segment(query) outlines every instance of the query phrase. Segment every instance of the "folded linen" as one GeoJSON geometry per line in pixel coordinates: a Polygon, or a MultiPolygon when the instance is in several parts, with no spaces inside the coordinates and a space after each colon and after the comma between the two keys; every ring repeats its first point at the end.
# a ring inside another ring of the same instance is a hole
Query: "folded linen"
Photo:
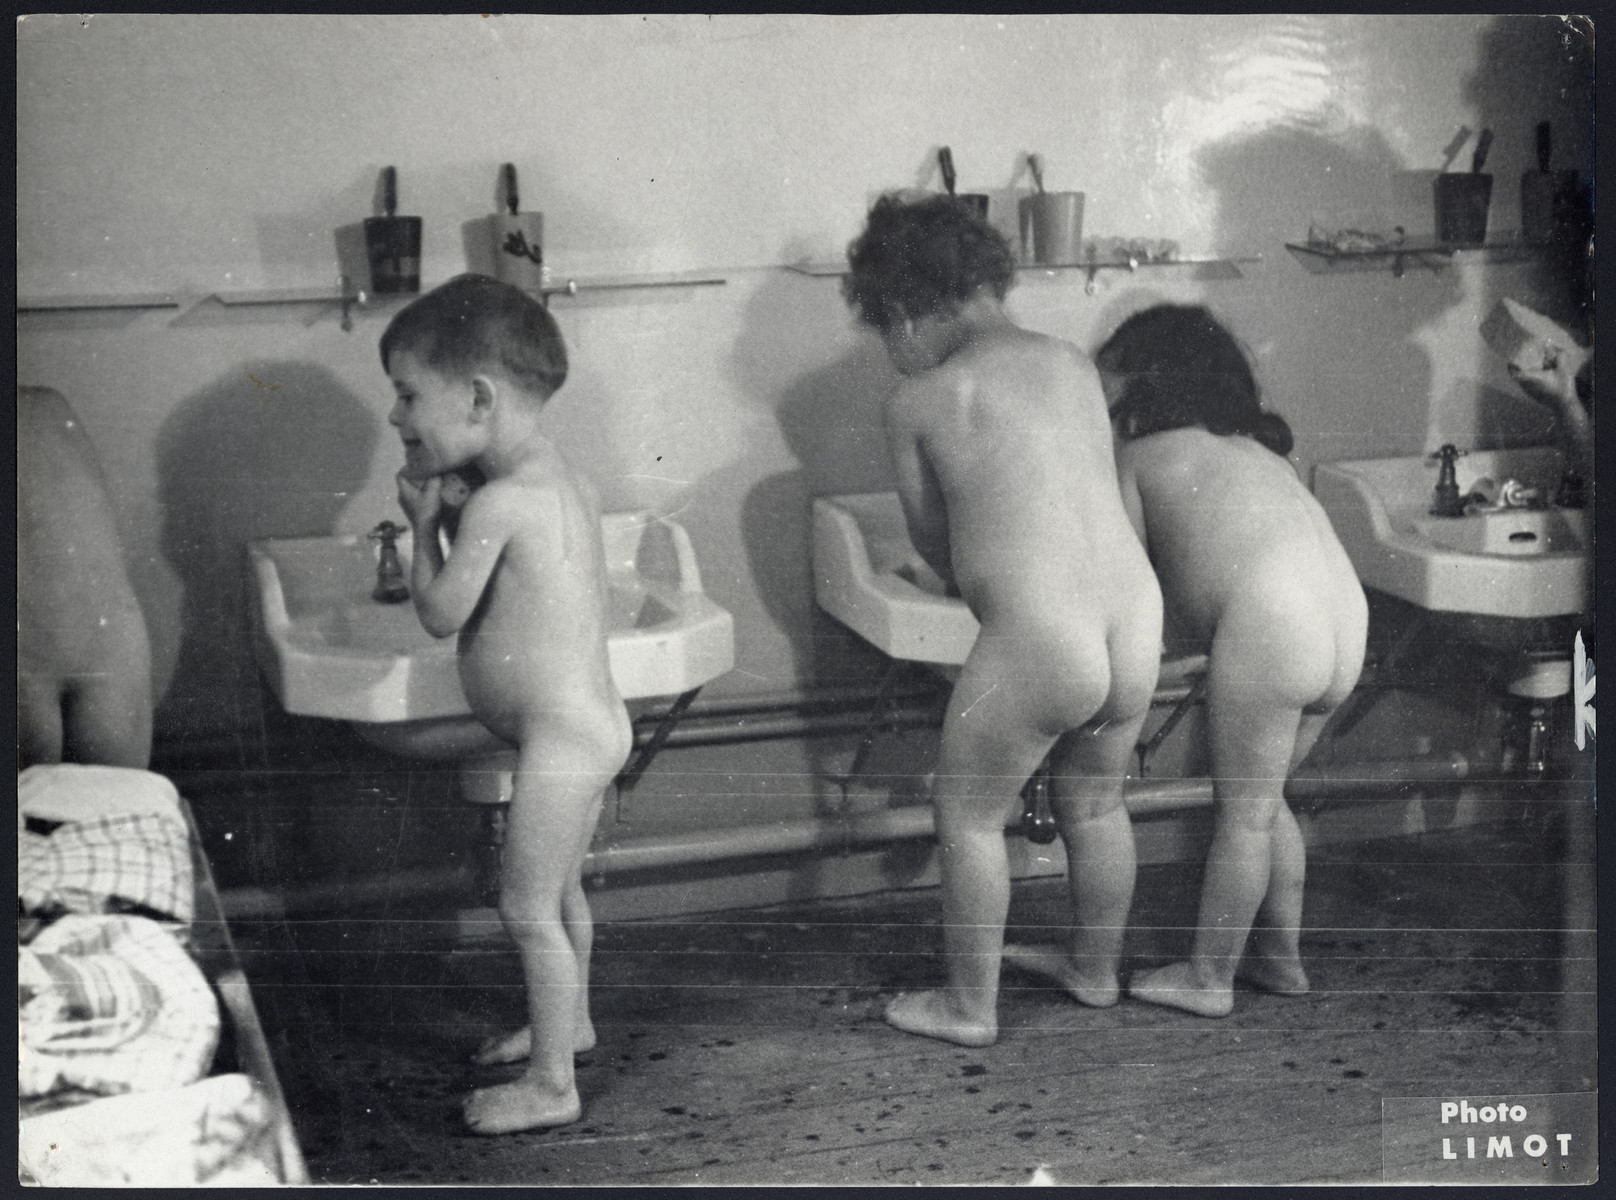
{"type": "Polygon", "coordinates": [[[38,1185],[72,1187],[113,1186],[265,1186],[286,1182],[271,1102],[261,1087],[244,1074],[223,1074],[181,1088],[101,1099],[22,1119],[19,1129],[19,1168],[38,1185]]]}
{"type": "Polygon", "coordinates": [[[217,1047],[221,1024],[218,1003],[205,977],[173,936],[158,923],[141,917],[70,914],[48,925],[27,947],[19,947],[19,1095],[40,1097],[63,1085],[106,1094],[163,1089],[191,1083],[206,1073],[217,1047]]]}
{"type": "Polygon", "coordinates": [[[109,816],[153,814],[170,816],[184,824],[178,791],[166,777],[142,769],[84,764],[52,764],[29,767],[18,774],[18,807],[24,815],[57,822],[90,820],[109,816]]]}

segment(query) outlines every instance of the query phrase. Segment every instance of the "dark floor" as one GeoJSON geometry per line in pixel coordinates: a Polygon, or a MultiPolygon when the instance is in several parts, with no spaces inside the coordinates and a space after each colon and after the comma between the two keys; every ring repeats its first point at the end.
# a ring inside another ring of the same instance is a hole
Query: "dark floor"
{"type": "MultiPolygon", "coordinates": [[[[313,1180],[324,1183],[641,1184],[954,1184],[1027,1182],[1041,1166],[1053,1182],[1291,1183],[1380,1181],[1382,1097],[1593,1090],[1596,1077],[1591,928],[1566,930],[1562,836],[1512,823],[1330,848],[1311,860],[1303,951],[1316,990],[1296,999],[1239,991],[1234,1016],[1217,1022],[1127,1000],[1109,1011],[1086,1009],[1007,970],[998,1045],[975,1051],[891,1031],[880,1018],[888,997],[940,979],[937,894],[925,890],[801,906],[599,928],[592,1004],[601,1044],[578,1069],[586,1116],[566,1129],[485,1139],[461,1131],[457,1100],[470,1086],[511,1076],[517,1068],[472,1068],[466,1059],[481,1037],[522,1020],[523,1004],[515,953],[497,946],[469,950],[423,940],[431,925],[400,910],[376,919],[237,925],[236,932],[313,1180]]],[[[1141,869],[1124,970],[1182,954],[1193,918],[1198,869],[1174,865],[1141,869]]],[[[1055,938],[1065,915],[1064,884],[1041,879],[1016,885],[1011,936],[1055,938]]]]}

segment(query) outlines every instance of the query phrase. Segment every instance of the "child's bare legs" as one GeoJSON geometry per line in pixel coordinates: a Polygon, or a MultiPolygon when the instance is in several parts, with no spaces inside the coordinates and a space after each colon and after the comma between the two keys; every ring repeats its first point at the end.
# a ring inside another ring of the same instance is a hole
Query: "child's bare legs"
{"type": "Polygon", "coordinates": [[[1119,996],[1118,965],[1134,888],[1136,860],[1131,822],[1123,802],[1124,778],[1148,709],[1142,709],[1137,717],[1067,734],[1057,744],[1052,757],[1052,806],[1066,847],[1074,923],[1068,947],[1006,944],[1003,960],[1030,972],[1051,979],[1084,1004],[1102,1008],[1115,1004],[1119,996]]]}
{"type": "Polygon", "coordinates": [[[1135,974],[1129,989],[1131,996],[1208,1016],[1223,1016],[1232,1011],[1234,974],[1260,907],[1269,891],[1276,850],[1281,854],[1280,887],[1272,917],[1277,936],[1270,948],[1287,958],[1284,929],[1299,926],[1304,860],[1300,860],[1301,838],[1282,796],[1296,741],[1302,706],[1268,694],[1280,672],[1265,669],[1264,655],[1258,653],[1243,661],[1229,650],[1222,629],[1213,648],[1207,707],[1216,800],[1215,826],[1203,880],[1196,935],[1190,960],[1135,974]]]}
{"type": "Polygon", "coordinates": [[[998,680],[1016,673],[974,651],[954,689],[944,727],[934,793],[948,985],[942,989],[901,995],[886,1007],[886,1021],[901,1030],[971,1046],[990,1046],[997,1038],[997,994],[1004,926],[1010,898],[1009,866],[1004,837],[1005,817],[1053,738],[1030,727],[998,680]]]}
{"type": "Polygon", "coordinates": [[[529,1067],[519,1080],[474,1091],[463,1105],[467,1124],[474,1132],[491,1134],[566,1124],[578,1119],[582,1108],[574,1080],[573,1059],[581,992],[580,963],[562,910],[569,885],[577,885],[581,857],[601,803],[601,790],[618,764],[598,744],[600,740],[575,731],[558,731],[552,726],[523,739],[502,860],[500,912],[521,958],[529,1008],[529,1067]]]}
{"type": "MultiPolygon", "coordinates": [[[[562,917],[576,961],[578,978],[574,1024],[573,1052],[577,1054],[592,1050],[598,1042],[591,1015],[589,981],[594,929],[592,917],[579,873],[575,871],[562,903],[562,917]]],[[[603,800],[603,793],[597,795],[593,818],[590,822],[590,836],[599,817],[603,800]]],[[[589,840],[587,836],[576,860],[580,866],[588,848],[589,840]]]]}
{"type": "MultiPolygon", "coordinates": [[[[1302,833],[1287,803],[1279,804],[1273,826],[1269,889],[1258,911],[1248,954],[1237,969],[1236,976],[1264,989],[1281,994],[1295,995],[1307,992],[1311,986],[1300,961],[1299,944],[1306,866],[1306,853],[1302,833]]],[[[1328,712],[1302,714],[1288,771],[1292,774],[1306,760],[1328,719],[1328,712]]]]}
{"type": "MultiPolygon", "coordinates": [[[[580,876],[575,872],[562,897],[561,917],[578,964],[578,999],[574,1033],[574,1053],[582,1053],[594,1048],[597,1040],[589,1009],[589,974],[593,937],[593,921],[580,876]]],[[[473,1056],[472,1061],[479,1065],[511,1063],[526,1059],[531,1051],[531,1025],[524,1024],[516,1029],[488,1038],[473,1056]]],[[[580,864],[588,849],[604,797],[603,792],[595,804],[595,815],[585,823],[584,838],[578,857],[580,864]]]]}

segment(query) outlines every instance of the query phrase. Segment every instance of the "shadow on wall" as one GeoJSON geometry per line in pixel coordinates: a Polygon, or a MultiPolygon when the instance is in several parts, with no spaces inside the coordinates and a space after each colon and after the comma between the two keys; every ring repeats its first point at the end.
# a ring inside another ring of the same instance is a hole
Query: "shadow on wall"
{"type": "Polygon", "coordinates": [[[244,544],[259,537],[330,534],[349,494],[364,487],[378,434],[375,416],[325,368],[304,361],[249,362],[183,400],[164,423],[156,439],[159,494],[164,512],[161,549],[183,586],[178,663],[157,715],[159,739],[176,744],[257,727],[256,667],[250,645],[244,544]]]}
{"type": "MultiPolygon", "coordinates": [[[[1550,123],[1552,142],[1551,168],[1577,170],[1584,208],[1555,241],[1535,272],[1546,314],[1584,336],[1590,299],[1591,188],[1594,169],[1594,82],[1593,33],[1586,19],[1544,15],[1516,15],[1496,17],[1478,37],[1477,68],[1466,82],[1465,97],[1475,108],[1480,127],[1495,130],[1494,161],[1519,165],[1520,170],[1536,170],[1535,130],[1540,120],[1550,123]]],[[[1494,187],[1518,194],[1519,178],[1514,174],[1495,177],[1494,187]]]]}
{"type": "MultiPolygon", "coordinates": [[[[767,618],[786,634],[791,647],[793,684],[802,689],[870,684],[885,670],[886,657],[820,610],[815,602],[811,542],[811,500],[818,495],[893,489],[882,414],[883,399],[898,380],[879,342],[871,336],[848,337],[849,313],[832,280],[781,276],[764,284],[748,304],[736,343],[733,369],[743,393],[769,405],[796,468],[756,478],[756,463],[743,461],[730,470],[741,473],[741,535],[748,566],[767,618]],[[823,361],[826,346],[843,347],[830,362],[823,361]]],[[[922,800],[934,739],[922,733],[880,738],[857,784],[887,804],[896,805],[922,800]]],[[[838,806],[854,797],[831,781],[851,763],[857,736],[805,739],[806,770],[815,780],[821,806],[838,806]]],[[[897,849],[885,859],[886,878],[897,887],[925,869],[930,857],[897,849]]],[[[792,884],[797,895],[813,895],[817,886],[807,870],[792,884]]],[[[738,666],[746,667],[746,633],[737,629],[738,666]]]]}
{"type": "Polygon", "coordinates": [[[1363,126],[1328,136],[1306,128],[1285,125],[1208,146],[1199,153],[1203,176],[1217,194],[1216,239],[1222,247],[1259,247],[1277,261],[1264,288],[1233,289],[1215,307],[1238,336],[1264,352],[1258,356],[1265,403],[1287,418],[1298,434],[1298,457],[1317,462],[1360,455],[1371,430],[1376,454],[1418,451],[1425,437],[1433,372],[1428,352],[1417,339],[1417,333],[1460,300],[1463,288],[1456,272],[1412,270],[1399,279],[1386,272],[1314,277],[1292,264],[1282,242],[1303,240],[1311,220],[1350,222],[1352,213],[1384,211],[1403,165],[1379,131],[1363,126]],[[1273,328],[1277,313],[1284,313],[1284,330],[1273,328]]]}
{"type": "MultiPolygon", "coordinates": [[[[1475,71],[1466,82],[1465,97],[1476,109],[1478,127],[1495,130],[1494,161],[1536,170],[1535,130],[1539,121],[1550,123],[1552,142],[1551,168],[1579,172],[1579,198],[1544,253],[1521,269],[1516,287],[1502,287],[1489,278],[1484,312],[1504,293],[1541,311],[1586,344],[1591,340],[1593,280],[1592,213],[1594,83],[1593,36],[1577,19],[1546,15],[1504,15],[1496,17],[1479,36],[1475,71]]],[[[1556,431],[1552,415],[1511,387],[1506,390],[1482,387],[1477,418],[1478,446],[1551,441],[1556,431]]],[[[1507,174],[1495,174],[1494,189],[1519,189],[1519,176],[1511,166],[1507,174]]]]}
{"type": "MultiPolygon", "coordinates": [[[[742,539],[759,596],[770,618],[790,637],[798,682],[834,682],[849,673],[842,628],[815,605],[811,561],[811,499],[816,495],[888,489],[893,487],[880,405],[897,378],[874,338],[858,338],[852,349],[828,364],[815,365],[794,376],[779,364],[818,359],[818,353],[833,337],[845,338],[846,316],[839,294],[823,301],[795,279],[784,278],[764,284],[749,304],[736,342],[735,370],[747,394],[778,397],[772,408],[788,449],[800,466],[755,480],[742,502],[742,539]],[[823,328],[804,325],[804,306],[824,310],[830,318],[823,328]]],[[[815,280],[811,286],[828,291],[836,286],[833,280],[815,280]]],[[[854,665],[851,672],[861,679],[868,674],[854,665]]]]}

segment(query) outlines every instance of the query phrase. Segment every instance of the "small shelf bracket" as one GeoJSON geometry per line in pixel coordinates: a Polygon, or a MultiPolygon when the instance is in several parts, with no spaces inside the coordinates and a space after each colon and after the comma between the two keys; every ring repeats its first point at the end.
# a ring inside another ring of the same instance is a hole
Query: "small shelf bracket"
{"type": "Polygon", "coordinates": [[[1084,287],[1085,294],[1092,296],[1099,292],[1098,273],[1102,270],[1109,269],[1120,270],[1125,268],[1130,274],[1136,274],[1141,263],[1138,256],[1130,254],[1126,259],[1113,262],[1103,262],[1091,261],[1081,266],[1087,278],[1084,287]]]}

